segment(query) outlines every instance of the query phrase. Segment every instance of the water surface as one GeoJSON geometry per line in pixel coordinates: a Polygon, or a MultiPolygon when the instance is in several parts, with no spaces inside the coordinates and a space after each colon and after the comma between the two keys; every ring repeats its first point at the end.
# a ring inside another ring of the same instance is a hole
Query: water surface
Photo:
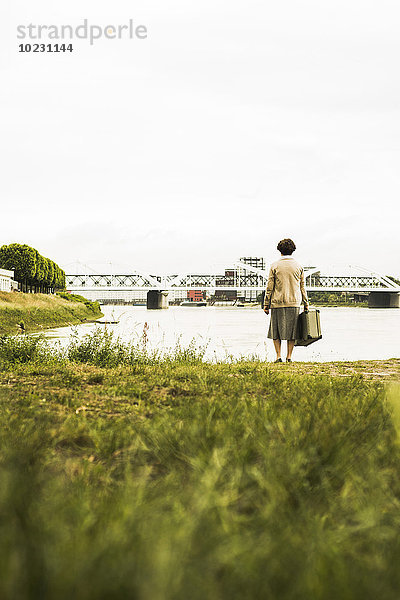
{"type": "MultiPolygon", "coordinates": [[[[186,346],[194,337],[197,345],[207,345],[206,359],[246,356],[250,357],[256,355],[263,360],[273,360],[275,356],[272,341],[266,338],[270,318],[259,308],[219,307],[171,307],[166,310],[148,310],[142,306],[103,306],[102,310],[106,318],[119,321],[118,325],[106,325],[124,340],[138,339],[142,336],[145,322],[148,326],[147,334],[149,346],[163,348],[174,346],[178,342],[186,346]]],[[[400,309],[376,309],[345,307],[336,308],[320,307],[323,339],[308,347],[295,348],[293,360],[312,361],[361,360],[396,358],[400,356],[400,309]]],[[[69,327],[51,330],[46,335],[65,344],[73,331],[81,335],[103,325],[85,324],[73,328],[69,327]]]]}

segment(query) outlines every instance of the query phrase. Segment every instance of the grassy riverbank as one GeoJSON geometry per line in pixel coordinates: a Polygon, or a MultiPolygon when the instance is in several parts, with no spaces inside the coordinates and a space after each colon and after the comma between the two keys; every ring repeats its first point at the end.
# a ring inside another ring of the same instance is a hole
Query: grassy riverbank
{"type": "Polygon", "coordinates": [[[21,324],[27,332],[39,331],[44,329],[80,323],[85,321],[99,318],[101,314],[98,303],[93,303],[79,296],[63,294],[63,297],[56,295],[36,294],[14,293],[0,292],[0,334],[14,334],[21,331],[21,324]]]}
{"type": "Polygon", "coordinates": [[[315,365],[278,365],[253,362],[230,364],[203,364],[199,351],[177,349],[165,359],[147,353],[144,342],[128,348],[107,334],[96,333],[81,341],[75,340],[64,353],[52,351],[46,342],[21,336],[0,343],[0,514],[0,597],[92,600],[112,598],[148,600],[227,599],[397,599],[399,591],[400,527],[400,361],[315,365]],[[391,385],[383,385],[378,374],[390,371],[391,385]]]}

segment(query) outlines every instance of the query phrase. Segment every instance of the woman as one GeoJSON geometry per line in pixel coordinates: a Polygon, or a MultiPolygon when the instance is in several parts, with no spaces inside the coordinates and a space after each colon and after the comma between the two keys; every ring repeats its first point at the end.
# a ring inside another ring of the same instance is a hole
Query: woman
{"type": "Polygon", "coordinates": [[[271,320],[268,333],[268,337],[273,339],[277,357],[275,362],[281,363],[281,340],[287,340],[287,353],[286,362],[292,362],[291,358],[295,342],[297,324],[301,303],[304,302],[304,310],[308,312],[309,302],[305,288],[304,269],[291,256],[297,247],[291,239],[282,239],[276,248],[281,252],[281,258],[271,265],[264,301],[264,312],[268,315],[271,308],[271,320]]]}

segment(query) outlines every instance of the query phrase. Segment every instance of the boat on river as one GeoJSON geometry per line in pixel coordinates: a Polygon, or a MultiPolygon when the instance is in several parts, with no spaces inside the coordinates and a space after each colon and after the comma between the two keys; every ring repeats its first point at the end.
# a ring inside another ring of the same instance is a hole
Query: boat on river
{"type": "Polygon", "coordinates": [[[113,324],[117,324],[121,321],[117,320],[96,320],[95,323],[100,324],[108,325],[113,324]]]}
{"type": "Polygon", "coordinates": [[[195,301],[185,300],[187,301],[183,301],[180,305],[181,306],[188,307],[186,306],[195,307],[200,307],[207,306],[207,302],[205,301],[195,301]]]}

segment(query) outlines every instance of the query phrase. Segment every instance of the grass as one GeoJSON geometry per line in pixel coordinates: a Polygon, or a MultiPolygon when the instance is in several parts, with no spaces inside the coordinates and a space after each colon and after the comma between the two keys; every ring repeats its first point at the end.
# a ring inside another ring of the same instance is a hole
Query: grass
{"type": "MultiPolygon", "coordinates": [[[[297,599],[397,599],[399,590],[400,462],[399,440],[400,416],[399,370],[390,387],[344,367],[331,372],[305,371],[304,365],[270,365],[260,362],[204,364],[201,349],[179,349],[165,357],[148,353],[144,341],[134,346],[100,333],[75,341],[64,352],[53,350],[43,338],[33,344],[27,336],[2,339],[0,353],[0,598],[78,599],[134,598],[142,600],[297,599]]],[[[399,361],[390,361],[394,373],[399,361]]]]}
{"type": "Polygon", "coordinates": [[[79,296],[65,294],[55,295],[0,292],[0,334],[14,334],[19,332],[23,329],[28,332],[39,331],[43,329],[76,324],[92,319],[98,319],[101,315],[100,308],[97,302],[91,302],[79,296]]]}

